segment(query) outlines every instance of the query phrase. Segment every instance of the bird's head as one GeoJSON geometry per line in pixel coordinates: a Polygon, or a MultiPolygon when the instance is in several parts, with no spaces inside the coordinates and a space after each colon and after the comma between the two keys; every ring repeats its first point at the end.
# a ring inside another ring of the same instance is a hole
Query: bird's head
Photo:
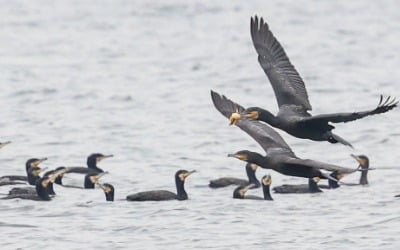
{"type": "Polygon", "coordinates": [[[233,193],[233,198],[242,199],[243,199],[246,192],[253,187],[254,187],[254,184],[251,184],[247,186],[240,186],[235,189],[233,193]]]}
{"type": "Polygon", "coordinates": [[[251,108],[247,108],[244,112],[244,116],[249,119],[256,120],[259,118],[260,112],[260,108],[256,107],[249,107],[251,108]]]}
{"type": "Polygon", "coordinates": [[[113,185],[106,183],[103,184],[97,183],[100,188],[104,191],[106,198],[107,201],[114,201],[114,189],[113,185]]]}
{"type": "Polygon", "coordinates": [[[26,168],[27,170],[32,167],[38,167],[40,163],[41,163],[46,160],[48,159],[46,158],[32,158],[28,160],[27,160],[26,164],[26,168]]]}
{"type": "Polygon", "coordinates": [[[246,150],[242,150],[232,154],[228,154],[228,157],[231,157],[236,158],[243,161],[251,163],[256,163],[256,160],[260,155],[257,153],[246,150]]]}
{"type": "Polygon", "coordinates": [[[270,175],[264,175],[261,180],[263,185],[264,186],[268,186],[272,183],[272,179],[270,175]]]}
{"type": "Polygon", "coordinates": [[[176,181],[183,182],[185,181],[187,177],[196,172],[196,170],[189,171],[185,170],[178,170],[175,175],[175,177],[176,181]]]}
{"type": "Polygon", "coordinates": [[[367,156],[363,155],[357,155],[359,156],[352,154],[351,155],[360,165],[362,169],[368,169],[369,167],[369,158],[367,156]]]}
{"type": "Polygon", "coordinates": [[[87,165],[90,166],[96,166],[96,164],[103,160],[103,159],[113,157],[113,155],[112,154],[108,155],[106,155],[99,153],[94,153],[90,155],[89,155],[87,159],[87,165]]]}

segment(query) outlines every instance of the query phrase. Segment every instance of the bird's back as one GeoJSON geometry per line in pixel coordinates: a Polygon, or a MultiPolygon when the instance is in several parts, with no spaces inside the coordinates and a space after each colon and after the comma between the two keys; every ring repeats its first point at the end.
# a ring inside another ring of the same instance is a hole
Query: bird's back
{"type": "Polygon", "coordinates": [[[224,178],[214,179],[216,180],[211,180],[209,184],[209,187],[216,188],[225,187],[231,185],[245,186],[249,184],[250,183],[246,180],[237,178],[229,177],[222,177],[224,178]]]}
{"type": "Polygon", "coordinates": [[[152,191],[148,191],[136,193],[137,194],[128,195],[127,198],[128,201],[157,201],[170,200],[177,199],[177,195],[174,193],[169,191],[161,190],[156,190],[152,191]]]}

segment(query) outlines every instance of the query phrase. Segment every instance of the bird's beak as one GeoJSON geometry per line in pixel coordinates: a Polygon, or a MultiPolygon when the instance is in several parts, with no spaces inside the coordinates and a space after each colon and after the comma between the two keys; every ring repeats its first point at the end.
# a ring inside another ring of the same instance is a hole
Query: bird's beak
{"type": "Polygon", "coordinates": [[[362,159],[359,157],[353,154],[349,155],[354,158],[359,164],[362,164],[362,159]]]}
{"type": "Polygon", "coordinates": [[[245,117],[251,119],[258,119],[258,112],[256,111],[252,111],[250,112],[245,114],[245,117]]]}
{"type": "Polygon", "coordinates": [[[196,170],[193,170],[188,172],[184,174],[183,175],[183,179],[185,179],[192,174],[196,172],[196,170]]]}
{"type": "Polygon", "coordinates": [[[247,161],[247,156],[244,154],[229,154],[226,156],[231,157],[233,157],[243,161],[247,161]]]}
{"type": "Polygon", "coordinates": [[[43,163],[41,162],[45,161],[49,159],[45,157],[46,158],[41,158],[38,160],[38,164],[43,163]]]}
{"type": "Polygon", "coordinates": [[[110,158],[115,156],[111,154],[109,155],[103,155],[102,157],[98,157],[97,160],[97,162],[99,162],[106,158],[110,158]]]}
{"type": "Polygon", "coordinates": [[[237,121],[241,119],[241,115],[237,112],[233,112],[230,117],[229,120],[229,125],[233,125],[236,124],[237,121]]]}

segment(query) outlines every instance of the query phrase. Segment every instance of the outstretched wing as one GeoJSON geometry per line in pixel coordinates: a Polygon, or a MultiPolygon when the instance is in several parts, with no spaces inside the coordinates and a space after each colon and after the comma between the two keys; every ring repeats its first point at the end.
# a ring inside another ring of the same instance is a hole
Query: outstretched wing
{"type": "Polygon", "coordinates": [[[307,118],[301,121],[303,123],[319,125],[322,124],[326,124],[329,122],[338,123],[343,122],[347,122],[363,118],[364,117],[377,114],[384,113],[394,108],[398,105],[398,101],[396,99],[388,97],[383,102],[383,97],[381,94],[380,100],[378,105],[375,109],[367,111],[356,112],[350,113],[340,113],[330,114],[318,115],[307,118]]]}
{"type": "Polygon", "coordinates": [[[291,158],[286,161],[286,163],[298,165],[301,165],[318,169],[323,169],[327,171],[332,171],[330,172],[337,171],[343,174],[348,174],[353,173],[357,171],[357,168],[353,169],[342,167],[335,165],[317,161],[308,159],[291,158]]]}
{"type": "Polygon", "coordinates": [[[311,110],[312,108],[309,102],[307,93],[304,82],[290,61],[281,45],[269,29],[268,24],[264,22],[262,17],[259,22],[257,15],[253,18],[251,18],[251,35],[254,46],[258,54],[258,61],[268,77],[274,90],[278,105],[280,107],[284,105],[292,105],[301,106],[306,110],[311,110]]]}
{"type": "MultiPolygon", "coordinates": [[[[284,152],[292,156],[295,156],[290,148],[279,134],[272,128],[266,124],[259,122],[255,120],[251,120],[244,118],[242,118],[235,123],[236,127],[237,126],[248,134],[260,144],[267,154],[284,152]]],[[[229,119],[232,113],[237,112],[241,113],[245,110],[243,107],[235,103],[229,99],[224,96],[221,96],[217,93],[211,90],[211,97],[215,107],[221,113],[229,119]]]]}

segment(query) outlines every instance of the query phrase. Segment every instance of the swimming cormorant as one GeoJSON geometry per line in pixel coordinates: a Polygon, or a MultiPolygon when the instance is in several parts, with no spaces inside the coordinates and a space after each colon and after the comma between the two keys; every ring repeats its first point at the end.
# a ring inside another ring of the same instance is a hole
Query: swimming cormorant
{"type": "Polygon", "coordinates": [[[217,179],[211,180],[209,184],[209,187],[214,188],[220,188],[225,187],[231,185],[245,186],[250,184],[253,183],[254,187],[252,188],[256,188],[260,187],[260,183],[257,179],[255,173],[258,166],[255,164],[247,163],[245,169],[246,167],[246,173],[248,177],[248,180],[230,177],[225,177],[217,179]]]}
{"type": "Polygon", "coordinates": [[[52,184],[58,176],[59,174],[63,174],[67,170],[59,170],[48,176],[43,177],[38,179],[35,185],[35,188],[13,188],[9,193],[7,197],[6,197],[2,199],[13,199],[17,198],[35,200],[44,200],[48,201],[52,199],[49,195],[48,190],[48,185],[52,184]],[[33,192],[34,189],[37,192],[33,192]]]}
{"type": "Polygon", "coordinates": [[[292,193],[313,193],[322,192],[322,190],[318,187],[318,183],[320,179],[319,177],[315,177],[313,178],[309,178],[308,182],[308,186],[307,184],[299,185],[289,185],[287,184],[275,187],[273,189],[274,192],[277,193],[287,194],[292,193]]]}
{"type": "Polygon", "coordinates": [[[195,170],[191,171],[184,170],[180,170],[176,172],[175,177],[175,181],[177,192],[177,194],[176,194],[172,192],[163,190],[147,191],[129,195],[125,198],[129,201],[152,201],[177,200],[187,200],[188,196],[184,188],[184,184],[187,177],[193,173],[195,172],[195,170]]]}
{"type": "Polygon", "coordinates": [[[257,107],[251,107],[242,112],[231,117],[231,123],[244,116],[245,118],[260,120],[267,123],[273,127],[281,129],[295,137],[317,141],[328,141],[331,143],[335,143],[339,142],[345,145],[351,146],[351,144],[337,135],[331,132],[334,127],[328,122],[337,123],[348,122],[368,116],[387,112],[397,106],[396,100],[389,97],[384,100],[382,96],[378,105],[375,109],[366,111],[358,112],[325,114],[312,116],[308,111],[312,109],[308,99],[308,95],[303,81],[293,65],[292,65],[283,48],[270,30],[267,23],[264,22],[263,17],[259,20],[257,16],[251,19],[251,35],[254,46],[258,54],[258,61],[268,77],[276,96],[279,108],[279,113],[275,116],[268,111],[257,107]]]}
{"type": "Polygon", "coordinates": [[[269,175],[265,175],[261,180],[263,190],[263,194],[264,198],[257,196],[249,195],[245,195],[246,192],[253,187],[254,184],[250,184],[246,186],[240,186],[235,189],[233,193],[233,198],[238,199],[243,199],[262,200],[273,200],[270,193],[271,176],[269,175]]]}
{"type": "MultiPolygon", "coordinates": [[[[337,171],[344,174],[348,174],[357,171],[356,169],[351,169],[312,160],[298,158],[279,134],[265,123],[254,120],[244,118],[236,121],[235,125],[236,125],[255,139],[266,152],[266,156],[263,156],[257,153],[244,150],[228,155],[250,163],[254,163],[263,168],[272,169],[286,175],[309,178],[318,177],[325,179],[333,179],[328,175],[323,173],[319,170],[322,169],[329,171],[337,171]]],[[[244,109],[244,108],[228,99],[224,96],[221,97],[218,93],[211,91],[212,100],[217,110],[226,117],[229,118],[233,112],[241,113],[244,109]]]]}
{"type": "Polygon", "coordinates": [[[102,183],[97,183],[98,186],[104,191],[106,199],[106,201],[114,201],[114,193],[115,189],[114,189],[113,185],[107,183],[101,184],[102,183]]]}
{"type": "MultiPolygon", "coordinates": [[[[32,185],[36,185],[37,181],[41,178],[39,175],[39,174],[44,171],[38,167],[31,167],[28,172],[28,176],[29,184],[32,185]]],[[[35,195],[36,193],[36,189],[32,187],[15,187],[17,188],[13,188],[9,191],[9,195],[15,195],[24,194],[35,195]]]]}

